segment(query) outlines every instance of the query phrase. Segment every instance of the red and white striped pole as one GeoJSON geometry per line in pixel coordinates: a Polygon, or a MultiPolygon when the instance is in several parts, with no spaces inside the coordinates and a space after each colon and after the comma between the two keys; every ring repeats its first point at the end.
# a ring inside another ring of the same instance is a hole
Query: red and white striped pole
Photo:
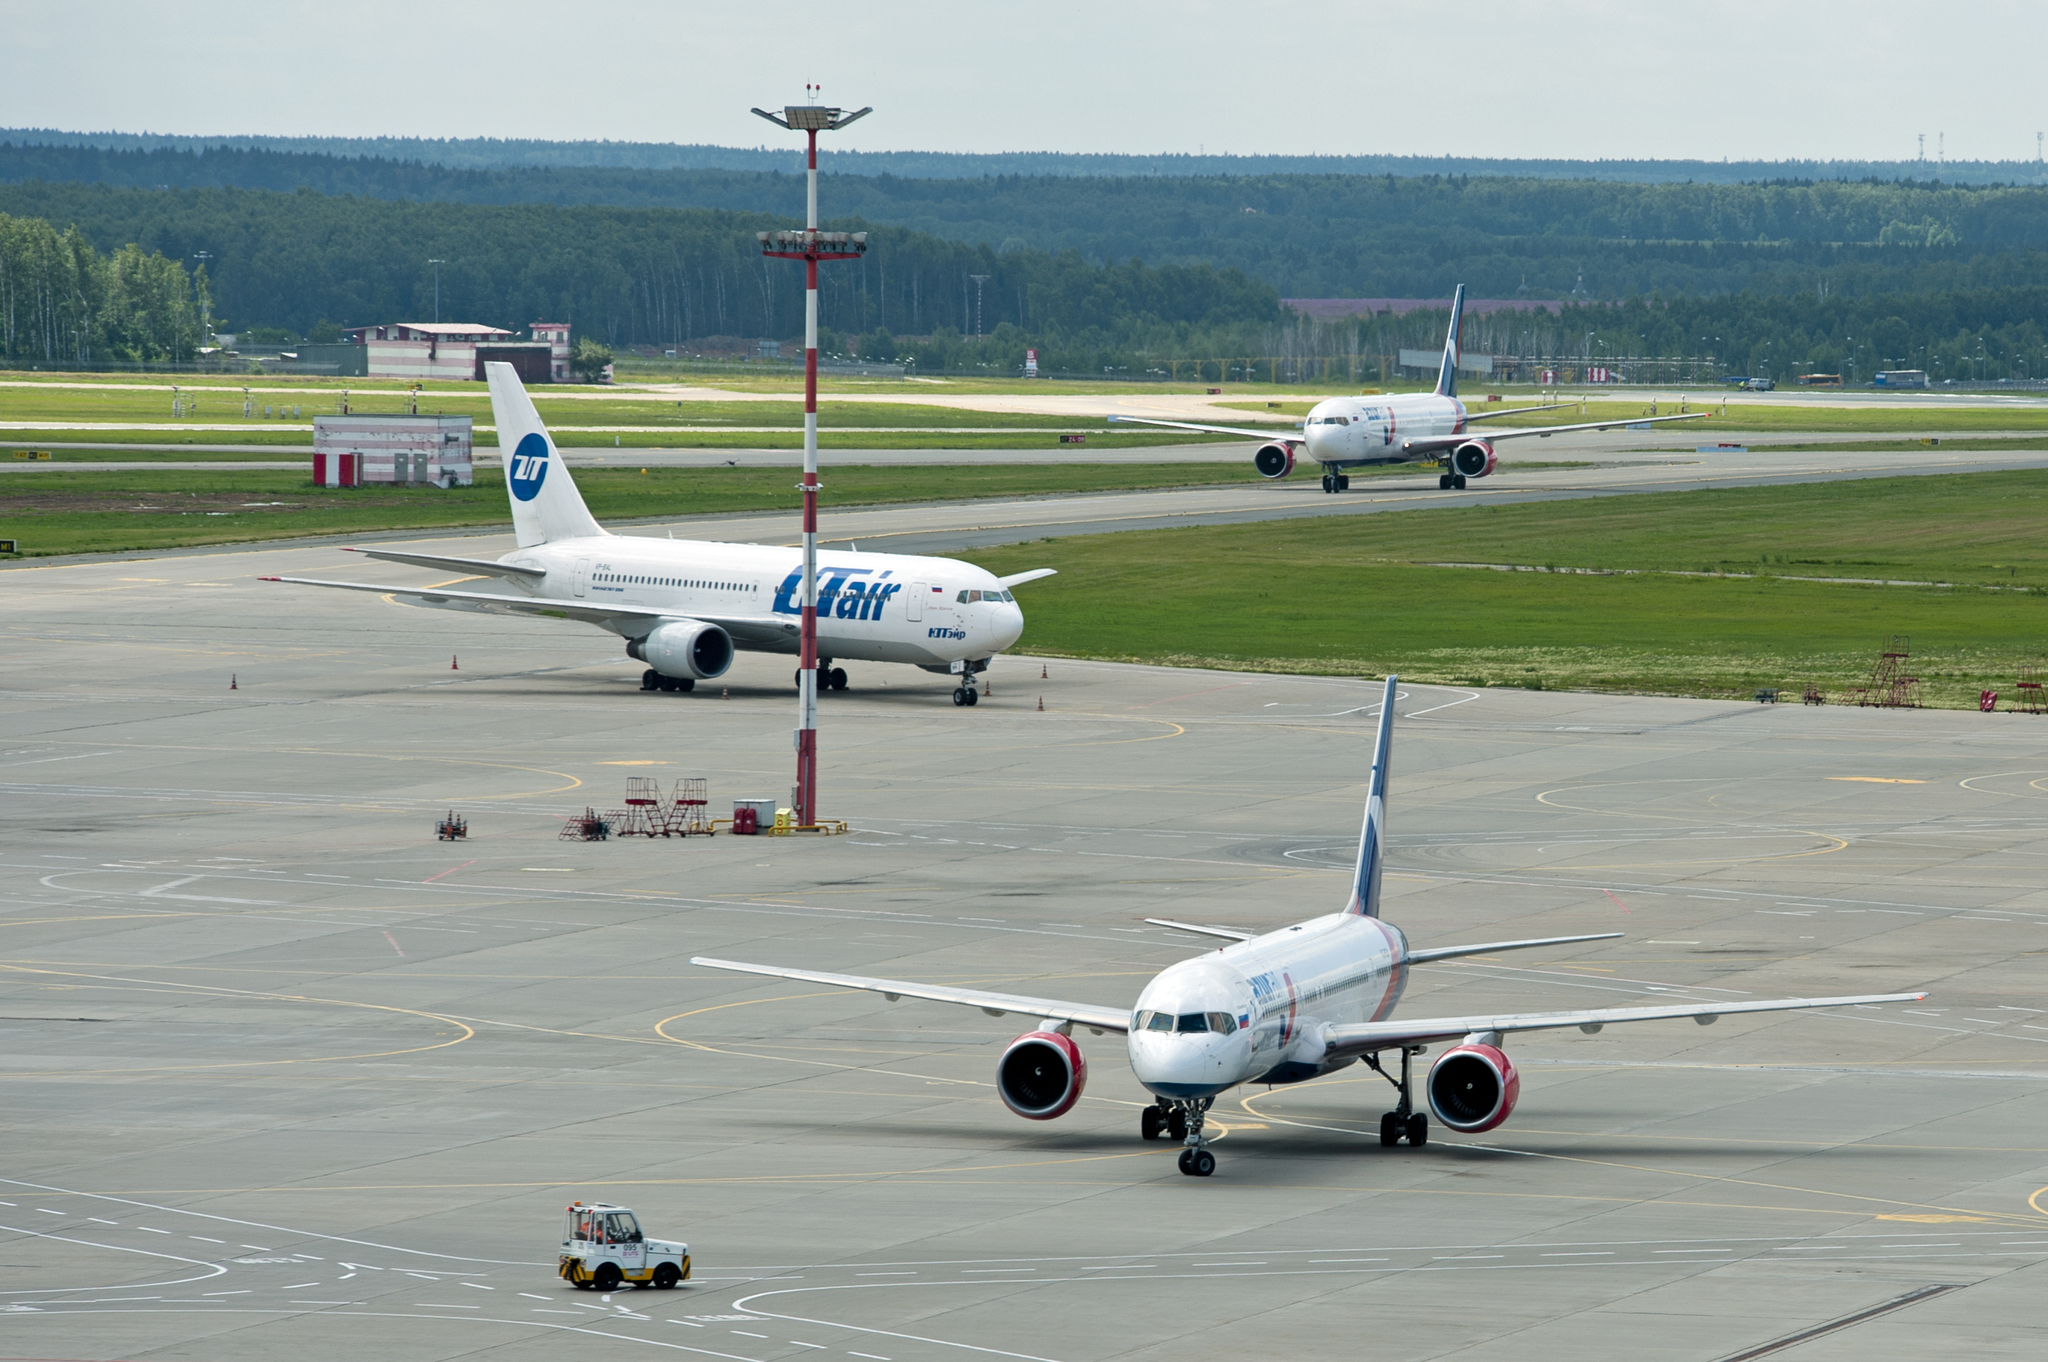
{"type": "Polygon", "coordinates": [[[810,106],[788,106],[779,116],[756,108],[755,113],[785,128],[807,132],[807,224],[802,232],[757,233],[764,255],[806,262],[805,399],[804,463],[802,480],[803,562],[798,686],[799,723],[795,733],[797,776],[794,816],[798,826],[811,826],[817,822],[817,698],[818,676],[817,627],[817,566],[818,420],[817,415],[818,261],[859,258],[866,250],[866,233],[819,233],[818,220],[817,132],[842,127],[871,111],[867,107],[842,117],[841,110],[810,106]]]}

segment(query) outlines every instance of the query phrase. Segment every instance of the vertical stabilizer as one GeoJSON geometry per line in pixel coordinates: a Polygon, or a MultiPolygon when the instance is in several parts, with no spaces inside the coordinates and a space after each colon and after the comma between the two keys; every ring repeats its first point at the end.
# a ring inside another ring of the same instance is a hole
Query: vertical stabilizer
{"type": "Polygon", "coordinates": [[[1380,916],[1381,873],[1386,823],[1385,801],[1388,787],[1392,732],[1398,678],[1390,675],[1386,680],[1381,714],[1379,719],[1365,816],[1354,874],[1353,892],[1344,912],[1373,917],[1380,916]]]}
{"type": "Polygon", "coordinates": [[[1455,397],[1459,362],[1461,357],[1460,338],[1462,310],[1465,286],[1461,283],[1455,290],[1438,383],[1435,391],[1438,396],[1455,397]]]}
{"type": "Polygon", "coordinates": [[[529,547],[555,541],[603,536],[605,532],[590,514],[512,365],[501,362],[485,363],[517,545],[529,547]]]}

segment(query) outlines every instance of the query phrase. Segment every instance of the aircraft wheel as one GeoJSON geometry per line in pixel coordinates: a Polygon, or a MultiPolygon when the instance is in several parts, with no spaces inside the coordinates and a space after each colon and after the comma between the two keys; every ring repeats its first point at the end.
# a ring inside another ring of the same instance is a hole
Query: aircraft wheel
{"type": "Polygon", "coordinates": [[[830,689],[837,691],[844,691],[848,686],[848,677],[846,671],[839,667],[834,667],[830,670],[828,678],[830,689]]]}
{"type": "Polygon", "coordinates": [[[666,1290],[674,1288],[681,1279],[680,1269],[673,1263],[662,1263],[655,1268],[652,1279],[652,1285],[657,1289],[666,1290]]]}
{"type": "Polygon", "coordinates": [[[1382,1146],[1392,1147],[1398,1144],[1401,1134],[1396,1113],[1389,1111],[1380,1118],[1379,1137],[1382,1146]]]}
{"type": "Polygon", "coordinates": [[[1176,1107],[1167,1114],[1167,1131],[1171,1138],[1177,1141],[1185,1140],[1187,1136],[1187,1120],[1185,1112],[1176,1107]]]}
{"type": "Polygon", "coordinates": [[[618,1265],[607,1262],[599,1265],[593,1275],[593,1289],[606,1293],[614,1291],[618,1288],[622,1280],[622,1275],[618,1265]]]}
{"type": "Polygon", "coordinates": [[[679,692],[687,693],[693,691],[696,683],[694,678],[681,678],[676,681],[674,689],[679,692]]]}
{"type": "Polygon", "coordinates": [[[1162,1135],[1162,1122],[1160,1110],[1155,1106],[1148,1106],[1141,1111],[1140,1126],[1141,1138],[1147,1141],[1156,1141],[1162,1135]]]}
{"type": "Polygon", "coordinates": [[[657,685],[661,691],[672,693],[677,689],[677,681],[673,678],[664,676],[659,678],[657,685]]]}
{"type": "Polygon", "coordinates": [[[1324,493],[1328,494],[1335,491],[1334,480],[1330,474],[1326,473],[1322,476],[1321,483],[1321,488],[1324,493]]]}
{"type": "Polygon", "coordinates": [[[953,703],[957,706],[965,706],[968,702],[966,688],[957,688],[953,693],[953,703]]]}
{"type": "Polygon", "coordinates": [[[964,703],[970,707],[978,703],[979,691],[971,684],[964,687],[964,703]]]}
{"type": "Polygon", "coordinates": [[[1406,1133],[1411,1147],[1418,1148],[1422,1147],[1427,1143],[1428,1121],[1425,1115],[1418,1112],[1409,1117],[1406,1133]]]}
{"type": "Polygon", "coordinates": [[[652,691],[659,688],[661,678],[659,673],[650,667],[649,669],[645,670],[641,679],[641,690],[646,691],[652,691]]]}
{"type": "Polygon", "coordinates": [[[1349,480],[1348,475],[1339,475],[1335,478],[1337,491],[1341,492],[1349,490],[1349,480]]]}
{"type": "Polygon", "coordinates": [[[1178,1168],[1183,1175],[1194,1176],[1192,1165],[1195,1151],[1185,1148],[1181,1153],[1178,1160],[1178,1168]]]}
{"type": "Polygon", "coordinates": [[[1192,1151],[1189,1171],[1195,1177],[1210,1177],[1216,1168],[1216,1160],[1213,1154],[1206,1149],[1192,1151]]]}
{"type": "Polygon", "coordinates": [[[1439,478],[1439,490],[1449,490],[1451,486],[1451,478],[1449,474],[1442,474],[1439,478]]]}
{"type": "Polygon", "coordinates": [[[1459,474],[1453,476],[1452,481],[1453,489],[1462,491],[1466,489],[1467,481],[1465,475],[1459,474]]]}

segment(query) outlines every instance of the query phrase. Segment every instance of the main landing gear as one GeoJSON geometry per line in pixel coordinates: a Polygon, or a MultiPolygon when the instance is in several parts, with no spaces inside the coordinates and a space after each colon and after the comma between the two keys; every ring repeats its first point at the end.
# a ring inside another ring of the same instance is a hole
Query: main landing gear
{"type": "Polygon", "coordinates": [[[1326,467],[1322,480],[1322,490],[1326,493],[1338,493],[1349,489],[1349,477],[1336,471],[1334,467],[1326,467]]]}
{"type": "Polygon", "coordinates": [[[1381,1115],[1379,1135],[1382,1146],[1391,1147],[1397,1145],[1404,1136],[1412,1148],[1421,1148],[1427,1143],[1428,1121],[1426,1115],[1411,1108],[1412,1057],[1423,1052],[1423,1047],[1403,1047],[1401,1051],[1401,1077],[1397,1082],[1380,1066],[1378,1054],[1366,1054],[1365,1063],[1396,1087],[1399,1095],[1395,1109],[1381,1115]]]}
{"type": "Polygon", "coordinates": [[[1466,490],[1466,475],[1447,472],[1439,476],[1439,490],[1466,490]]]}
{"type": "Polygon", "coordinates": [[[652,668],[645,671],[641,680],[642,691],[688,692],[694,690],[695,680],[690,678],[673,678],[664,676],[652,668]]]}
{"type": "MultiPolygon", "coordinates": [[[[846,671],[827,660],[820,662],[818,670],[818,687],[820,691],[845,691],[850,683],[846,671]]],[[[793,684],[801,687],[801,668],[793,676],[793,684]]]]}
{"type": "Polygon", "coordinates": [[[1142,1111],[1140,1121],[1141,1137],[1147,1141],[1158,1140],[1163,1134],[1186,1144],[1178,1160],[1179,1171],[1184,1175],[1198,1177],[1212,1176],[1217,1161],[1207,1147],[1209,1142],[1202,1132],[1205,1116],[1214,1098],[1188,1099],[1160,1099],[1142,1111]]]}

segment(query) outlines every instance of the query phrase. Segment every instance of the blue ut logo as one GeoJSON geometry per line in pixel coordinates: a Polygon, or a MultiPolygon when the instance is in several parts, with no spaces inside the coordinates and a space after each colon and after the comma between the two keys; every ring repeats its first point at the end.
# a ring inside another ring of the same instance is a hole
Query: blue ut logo
{"type": "Polygon", "coordinates": [[[518,444],[510,460],[507,477],[512,493],[520,501],[531,501],[538,495],[547,473],[550,451],[546,438],[537,432],[526,435],[518,444]]]}
{"type": "MultiPolygon", "coordinates": [[[[820,618],[880,620],[888,600],[903,589],[903,583],[890,583],[879,580],[864,582],[857,579],[868,575],[873,569],[838,567],[819,569],[818,610],[820,618]]],[[[778,587],[772,607],[774,614],[801,615],[802,568],[792,570],[778,587]]]]}

